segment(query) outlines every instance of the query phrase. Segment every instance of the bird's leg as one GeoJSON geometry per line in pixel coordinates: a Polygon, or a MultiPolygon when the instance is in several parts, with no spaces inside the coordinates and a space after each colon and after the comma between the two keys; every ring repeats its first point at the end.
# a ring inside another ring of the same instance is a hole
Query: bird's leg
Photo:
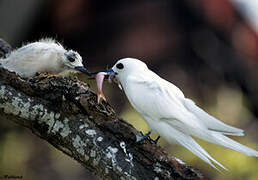
{"type": "Polygon", "coordinates": [[[157,143],[160,138],[160,136],[158,136],[155,140],[151,139],[150,135],[151,133],[151,131],[149,131],[145,134],[144,135],[141,131],[139,135],[138,133],[136,136],[136,142],[140,142],[145,139],[149,139],[151,143],[156,144],[157,144],[157,143]]]}
{"type": "Polygon", "coordinates": [[[157,144],[157,143],[160,138],[160,136],[159,136],[154,140],[151,141],[155,144],[157,144]]]}
{"type": "Polygon", "coordinates": [[[150,138],[151,131],[147,132],[146,134],[143,134],[141,131],[139,135],[138,133],[136,136],[136,142],[140,142],[145,139],[150,138]]]}

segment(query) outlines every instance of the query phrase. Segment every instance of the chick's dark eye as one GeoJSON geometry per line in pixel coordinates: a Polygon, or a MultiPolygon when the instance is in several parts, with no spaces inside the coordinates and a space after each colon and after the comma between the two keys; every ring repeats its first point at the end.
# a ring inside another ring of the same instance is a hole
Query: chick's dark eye
{"type": "Polygon", "coordinates": [[[68,59],[70,62],[74,62],[76,60],[72,57],[68,57],[68,59]]]}
{"type": "Polygon", "coordinates": [[[125,66],[121,63],[120,63],[115,66],[119,69],[123,69],[124,67],[125,66]]]}

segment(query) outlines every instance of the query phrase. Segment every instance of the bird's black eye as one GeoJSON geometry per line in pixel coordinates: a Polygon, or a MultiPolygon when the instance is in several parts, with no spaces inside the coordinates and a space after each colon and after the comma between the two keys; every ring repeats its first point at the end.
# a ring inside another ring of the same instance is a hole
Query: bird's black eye
{"type": "Polygon", "coordinates": [[[75,58],[70,56],[67,57],[67,58],[70,62],[74,62],[75,60],[75,58]]]}
{"type": "Polygon", "coordinates": [[[123,67],[125,66],[121,63],[120,63],[116,65],[116,68],[121,69],[125,68],[123,67]]]}

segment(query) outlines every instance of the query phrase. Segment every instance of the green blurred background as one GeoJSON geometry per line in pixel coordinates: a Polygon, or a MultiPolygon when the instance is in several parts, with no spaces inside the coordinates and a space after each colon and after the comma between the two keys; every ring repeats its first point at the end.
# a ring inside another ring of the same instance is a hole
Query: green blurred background
{"type": "MultiPolygon", "coordinates": [[[[233,139],[258,150],[258,94],[258,70],[258,27],[258,18],[255,13],[257,4],[248,4],[256,1],[248,0],[154,0],[121,1],[89,0],[11,0],[0,0],[0,37],[4,39],[14,47],[20,47],[22,43],[34,41],[44,37],[53,37],[62,42],[66,47],[77,50],[83,57],[85,66],[92,71],[112,66],[119,58],[132,57],[145,61],[151,69],[180,88],[186,96],[192,99],[201,107],[222,121],[245,130],[246,136],[233,139]]],[[[75,162],[27,130],[1,118],[0,123],[0,175],[18,175],[27,180],[36,180],[54,179],[59,180],[78,179],[99,179],[75,162]]],[[[184,148],[168,144],[163,139],[158,143],[172,154],[198,169],[204,174],[212,179],[219,180],[227,179],[238,180],[247,179],[254,180],[258,179],[258,159],[254,157],[248,157],[236,152],[202,141],[198,141],[213,157],[227,167],[230,171],[222,173],[217,172],[184,148]]],[[[124,94],[116,86],[104,83],[104,92],[107,98],[119,115],[132,124],[139,130],[147,132],[147,125],[132,108],[129,104],[124,94]]],[[[80,79],[89,83],[95,91],[95,82],[79,75],[80,79]]]]}

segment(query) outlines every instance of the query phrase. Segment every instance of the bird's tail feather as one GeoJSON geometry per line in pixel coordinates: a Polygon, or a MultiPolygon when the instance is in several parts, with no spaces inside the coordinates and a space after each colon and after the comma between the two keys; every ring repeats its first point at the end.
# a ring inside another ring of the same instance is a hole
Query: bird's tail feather
{"type": "Polygon", "coordinates": [[[226,170],[229,170],[220,163],[210,156],[196,141],[189,136],[188,135],[188,139],[185,141],[181,141],[180,144],[189,150],[203,160],[214,168],[219,171],[219,169],[212,163],[214,163],[222,168],[226,170]]]}
{"type": "Polygon", "coordinates": [[[239,143],[218,132],[210,132],[204,131],[201,131],[191,134],[199,138],[215,144],[226,147],[241,153],[250,156],[254,156],[258,157],[258,151],[257,151],[239,143]]]}
{"type": "Polygon", "coordinates": [[[215,164],[226,170],[227,170],[227,168],[210,156],[191,136],[185,134],[180,131],[177,130],[172,127],[171,126],[166,126],[167,129],[169,127],[171,133],[172,132],[173,136],[170,136],[165,139],[170,140],[173,142],[175,141],[179,144],[183,146],[189,150],[211,166],[219,171],[219,169],[213,164],[215,164]]]}
{"type": "Polygon", "coordinates": [[[258,157],[258,151],[255,150],[250,148],[235,141],[227,137],[222,134],[218,133],[212,133],[215,138],[216,144],[226,147],[239,152],[246,155],[250,156],[254,156],[258,157]]]}
{"type": "Polygon", "coordinates": [[[200,131],[197,131],[193,130],[191,134],[197,137],[210,142],[213,143],[220,145],[250,156],[254,156],[258,157],[258,151],[256,151],[231,139],[224,135],[242,136],[244,135],[243,130],[232,126],[230,126],[218,120],[212,116],[207,113],[197,106],[195,104],[192,100],[188,99],[184,99],[183,101],[187,109],[195,115],[196,119],[199,123],[203,124],[207,127],[208,131],[204,130],[200,131]]]}

